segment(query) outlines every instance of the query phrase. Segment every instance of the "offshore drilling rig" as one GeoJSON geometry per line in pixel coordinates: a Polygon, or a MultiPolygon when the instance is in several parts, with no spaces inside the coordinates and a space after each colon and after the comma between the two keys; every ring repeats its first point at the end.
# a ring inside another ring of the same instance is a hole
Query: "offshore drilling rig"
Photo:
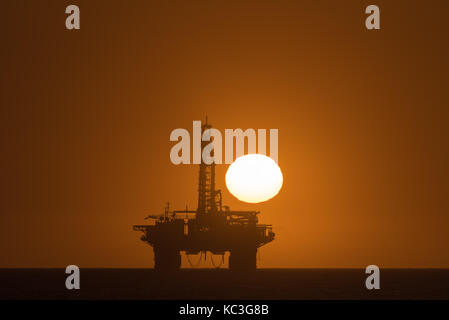
{"type": "MultiPolygon", "coordinates": [[[[200,257],[208,252],[224,257],[225,252],[230,252],[229,261],[229,269],[236,271],[248,271],[257,269],[257,251],[259,247],[274,240],[274,234],[271,225],[263,224],[258,224],[257,211],[231,211],[228,206],[223,206],[221,190],[215,190],[215,163],[206,164],[202,161],[199,167],[198,198],[198,205],[197,210],[171,210],[168,204],[163,214],[148,216],[144,219],[152,219],[152,225],[135,225],[132,229],[145,233],[140,239],[152,246],[154,251],[155,270],[160,271],[171,271],[178,270],[181,265],[181,251],[185,252],[187,256],[201,253],[200,257]]],[[[212,127],[207,122],[201,128],[201,133],[212,127]]],[[[201,152],[209,142],[210,141],[201,141],[201,152]]]]}

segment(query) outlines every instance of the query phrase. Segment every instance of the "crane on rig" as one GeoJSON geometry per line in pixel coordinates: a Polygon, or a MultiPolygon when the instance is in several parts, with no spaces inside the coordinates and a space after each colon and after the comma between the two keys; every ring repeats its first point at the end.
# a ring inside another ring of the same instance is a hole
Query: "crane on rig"
{"type": "MultiPolygon", "coordinates": [[[[179,269],[181,265],[181,251],[187,255],[194,254],[205,254],[210,253],[224,256],[225,252],[230,252],[228,265],[230,270],[239,271],[249,271],[257,269],[257,252],[258,248],[274,240],[275,235],[272,229],[272,225],[258,223],[258,217],[259,211],[233,211],[227,206],[222,206],[222,195],[221,190],[215,190],[215,163],[207,164],[202,161],[199,165],[198,192],[198,204],[196,210],[171,210],[168,202],[164,213],[148,215],[145,219],[151,220],[153,224],[145,225],[134,225],[133,230],[143,232],[141,240],[152,246],[154,251],[154,266],[156,271],[174,271],[179,269]]],[[[201,133],[213,127],[207,122],[201,126],[201,133]]],[[[201,141],[201,151],[206,145],[210,141],[201,141]]]]}

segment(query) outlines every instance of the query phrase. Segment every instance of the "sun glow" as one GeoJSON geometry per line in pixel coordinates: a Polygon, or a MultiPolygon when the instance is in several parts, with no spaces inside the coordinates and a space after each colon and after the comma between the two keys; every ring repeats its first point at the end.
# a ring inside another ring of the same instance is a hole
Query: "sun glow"
{"type": "Polygon", "coordinates": [[[264,155],[258,154],[249,154],[238,158],[230,165],[226,173],[226,185],[231,194],[242,201],[250,203],[256,203],[266,201],[276,196],[282,187],[283,177],[281,170],[274,160],[264,155]]]}

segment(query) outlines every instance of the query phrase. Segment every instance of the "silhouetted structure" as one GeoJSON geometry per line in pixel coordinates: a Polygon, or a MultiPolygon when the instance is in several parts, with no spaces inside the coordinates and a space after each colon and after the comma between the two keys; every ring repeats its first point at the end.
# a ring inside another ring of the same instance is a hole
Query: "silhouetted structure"
{"type": "MultiPolygon", "coordinates": [[[[270,225],[258,224],[257,211],[232,211],[226,206],[222,206],[222,196],[221,191],[215,189],[215,162],[209,165],[202,162],[199,166],[198,201],[198,207],[196,211],[182,210],[170,210],[168,203],[164,214],[158,215],[149,215],[144,219],[153,219],[155,223],[151,225],[135,225],[134,230],[144,232],[141,240],[151,245],[154,249],[155,270],[163,271],[176,270],[180,268],[181,262],[180,252],[184,251],[187,255],[210,252],[224,256],[226,251],[230,251],[229,266],[231,270],[247,271],[256,269],[257,265],[256,259],[258,247],[274,240],[274,234],[270,225]]],[[[202,126],[202,132],[212,127],[207,122],[202,126]]],[[[204,141],[200,144],[202,150],[209,141],[204,141]]]]}

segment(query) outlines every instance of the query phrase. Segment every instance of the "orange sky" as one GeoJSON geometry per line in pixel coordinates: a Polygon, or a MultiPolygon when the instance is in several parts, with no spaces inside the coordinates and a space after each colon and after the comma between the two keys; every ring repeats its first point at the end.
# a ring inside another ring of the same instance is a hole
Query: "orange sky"
{"type": "Polygon", "coordinates": [[[449,267],[449,186],[448,35],[446,1],[266,1],[27,1],[9,0],[3,2],[0,86],[2,164],[0,234],[0,267],[56,267],[74,264],[84,267],[152,267],[152,249],[139,240],[140,234],[132,231],[132,225],[143,223],[145,214],[162,210],[167,199],[177,208],[196,208],[196,166],[174,166],[169,159],[169,133],[176,128],[191,129],[192,121],[208,117],[216,128],[279,128],[279,163],[284,175],[284,186],[278,196],[264,204],[243,204],[225,190],[224,176],[227,165],[217,167],[217,186],[224,191],[224,203],[236,210],[261,210],[260,222],[273,224],[277,239],[261,249],[261,267],[358,267],[373,264],[386,267],[449,267]],[[379,2],[381,13],[381,31],[367,31],[364,26],[365,6],[379,2]],[[65,5],[77,3],[81,10],[81,31],[65,31],[65,5]]]}

